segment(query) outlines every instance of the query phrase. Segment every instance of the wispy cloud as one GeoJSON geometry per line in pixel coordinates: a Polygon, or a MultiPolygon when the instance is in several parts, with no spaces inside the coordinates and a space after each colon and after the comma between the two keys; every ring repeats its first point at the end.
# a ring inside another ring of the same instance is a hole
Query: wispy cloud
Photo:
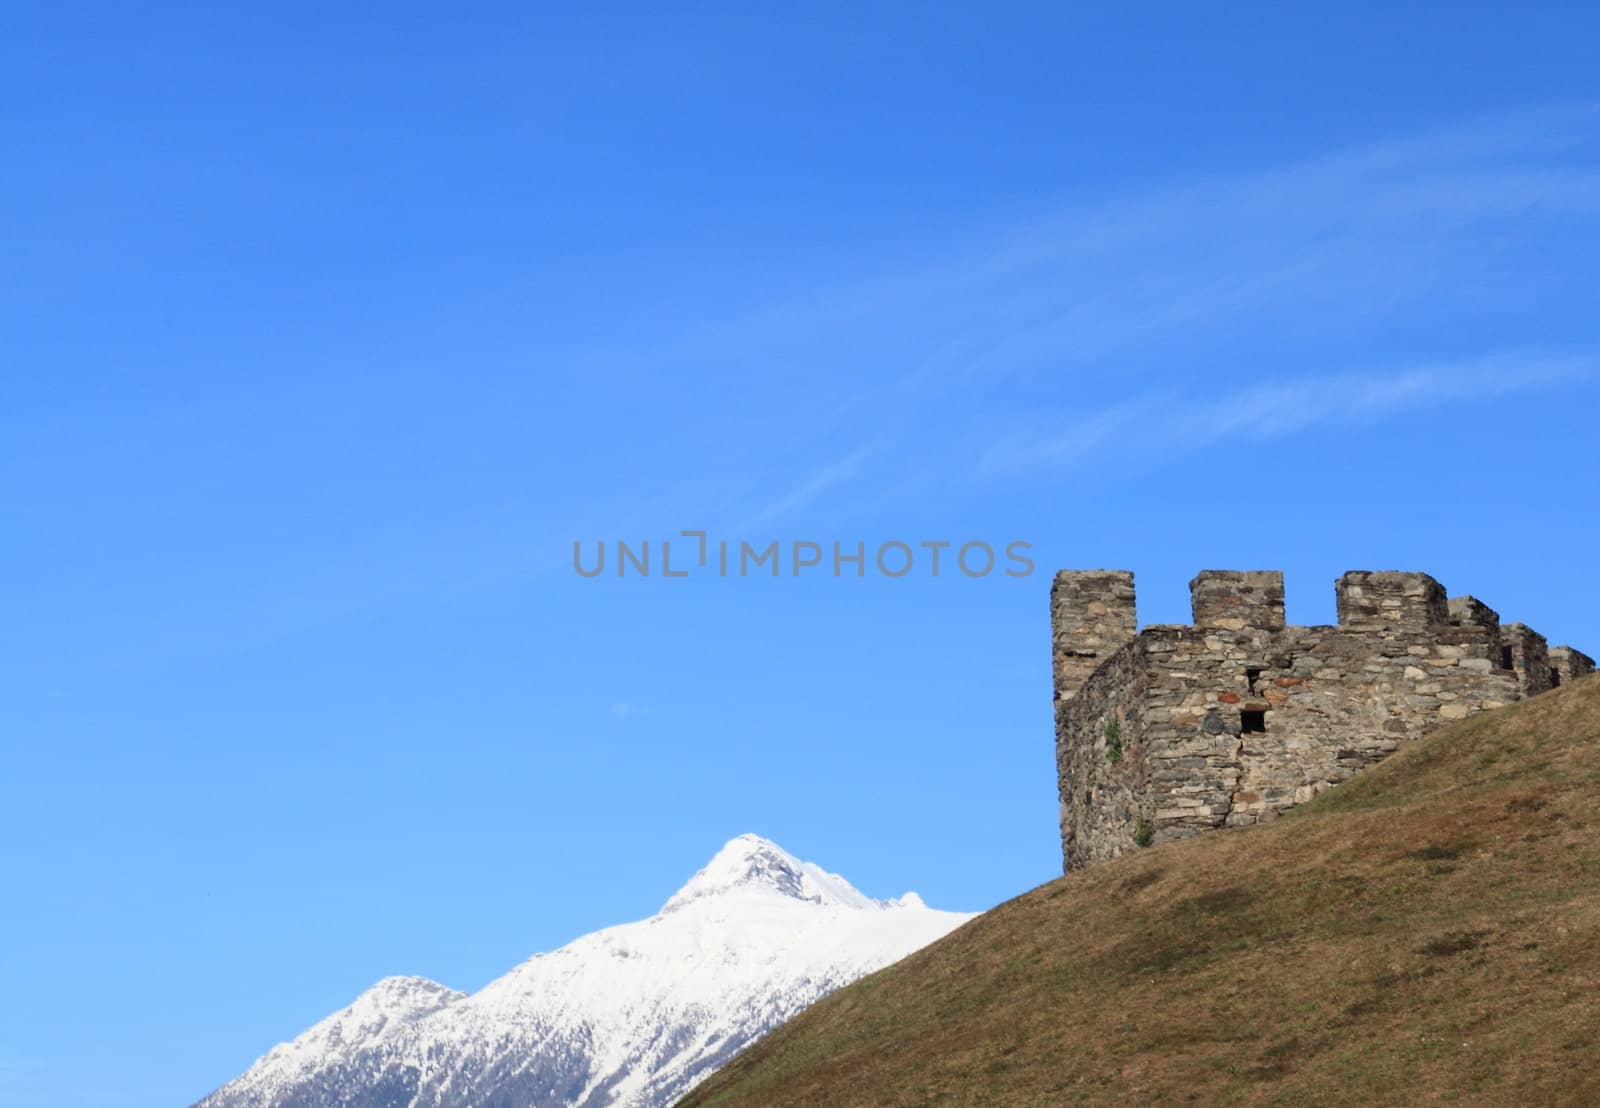
{"type": "Polygon", "coordinates": [[[745,531],[767,524],[808,507],[829,491],[855,477],[871,451],[863,447],[823,465],[804,479],[801,483],[762,507],[737,527],[735,531],[745,531]]]}
{"type": "Polygon", "coordinates": [[[1188,403],[1180,393],[1152,393],[1139,400],[1080,417],[1058,433],[1037,437],[1013,437],[996,444],[982,459],[982,470],[995,475],[1043,466],[1072,466],[1103,455],[1105,446],[1135,433],[1150,441],[1161,441],[1168,450],[1192,452],[1247,432],[1254,439],[1282,436],[1319,426],[1378,422],[1409,411],[1460,404],[1485,403],[1508,395],[1587,382],[1600,377],[1600,356],[1555,358],[1504,355],[1457,364],[1422,366],[1389,373],[1347,373],[1264,384],[1204,403],[1188,403]]]}
{"type": "MultiPolygon", "coordinates": [[[[735,319],[675,320],[686,332],[649,353],[693,370],[694,405],[680,412],[695,441],[718,444],[646,465],[568,530],[580,538],[674,533],[685,527],[755,535],[804,513],[871,514],[900,504],[962,495],[1037,466],[1078,464],[1133,430],[1173,433],[1179,445],[1232,433],[1247,419],[1285,435],[1327,421],[1383,418],[1383,413],[1531,388],[1560,359],[1508,357],[1472,362],[1471,354],[1488,348],[1598,349],[1580,333],[1551,337],[1541,325],[1564,309],[1536,305],[1479,347],[1453,329],[1454,320],[1572,289],[1542,267],[1564,247],[1593,236],[1600,221],[1600,107],[1583,106],[1473,121],[1458,127],[1308,158],[1053,205],[1000,233],[952,223],[948,247],[810,281],[810,291],[735,319]],[[1405,330],[1401,369],[1346,372],[1352,350],[1381,350],[1387,334],[1405,330]],[[1439,364],[1407,369],[1431,353],[1439,364]]],[[[549,572],[568,572],[570,538],[549,544],[549,572]]]]}
{"type": "Polygon", "coordinates": [[[864,385],[842,384],[876,397],[855,409],[902,410],[909,395],[953,391],[964,396],[1017,375],[1059,374],[1115,361],[1119,374],[1159,371],[1163,350],[1207,336],[1286,324],[1300,329],[1339,328],[1414,304],[1484,295],[1470,278],[1503,253],[1508,241],[1568,220],[1600,217],[1600,170],[1591,154],[1600,134],[1600,107],[1577,107],[1501,116],[1438,132],[1281,165],[1174,184],[1099,203],[1078,203],[943,259],[812,295],[738,322],[729,331],[772,346],[802,343],[808,335],[904,333],[925,346],[914,362],[864,385]]]}
{"type": "MultiPolygon", "coordinates": [[[[1325,422],[1371,420],[1433,404],[1463,403],[1573,380],[1600,334],[1549,334],[1550,320],[1573,319],[1582,266],[1573,254],[1600,224],[1600,106],[1582,105],[1478,120],[1437,132],[1066,207],[980,244],[957,227],[949,255],[825,290],[737,322],[716,340],[790,358],[812,356],[815,400],[783,413],[805,437],[872,441],[877,469],[909,474],[899,487],[904,496],[1083,458],[1130,430],[1178,435],[1181,442],[1215,441],[1248,423],[1286,435],[1325,422]],[[1350,351],[1377,348],[1404,333],[1396,370],[1345,371],[1350,351]],[[1574,358],[1473,354],[1518,348],[1580,352],[1574,358]],[[1498,322],[1476,336],[1461,323],[1491,317],[1498,322]],[[920,451],[918,466],[897,465],[920,451]]],[[[821,463],[800,485],[754,510],[749,523],[764,523],[813,503],[857,474],[859,455],[821,463]]]]}
{"type": "Polygon", "coordinates": [[[839,514],[892,511],[897,504],[985,493],[996,481],[1042,466],[1081,464],[1131,432],[1171,435],[1175,450],[1237,433],[1289,435],[1326,422],[1372,420],[1434,404],[1463,403],[1570,380],[1582,357],[1481,355],[1510,349],[1600,353],[1600,333],[1575,324],[1556,334],[1549,324],[1592,318],[1577,300],[1587,267],[1576,255],[1600,228],[1600,105],[1510,114],[1299,160],[1164,182],[1110,196],[1079,196],[999,233],[952,224],[946,248],[811,285],[810,292],[699,331],[694,361],[723,366],[727,403],[749,414],[725,434],[730,447],[755,460],[717,510],[688,513],[701,526],[729,520],[723,531],[757,531],[824,504],[839,514]],[[1393,370],[1369,355],[1394,343],[1393,370]],[[753,363],[774,367],[759,386],[747,371],[753,363]]]}

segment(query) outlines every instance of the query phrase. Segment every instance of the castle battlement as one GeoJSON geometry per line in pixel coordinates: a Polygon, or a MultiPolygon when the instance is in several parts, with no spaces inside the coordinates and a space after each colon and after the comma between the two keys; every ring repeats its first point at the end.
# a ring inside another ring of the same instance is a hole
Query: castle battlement
{"type": "Polygon", "coordinates": [[[1285,620],[1283,576],[1279,571],[1202,571],[1190,583],[1193,624],[1137,626],[1133,574],[1125,570],[1058,572],[1050,590],[1063,862],[1069,871],[1133,847],[1270,818],[1378,761],[1431,728],[1527,697],[1594,672],[1594,659],[1570,647],[1549,647],[1543,636],[1520,623],[1502,624],[1497,612],[1472,596],[1449,597],[1440,582],[1424,573],[1351,571],[1336,581],[1337,626],[1291,626],[1285,620]]]}

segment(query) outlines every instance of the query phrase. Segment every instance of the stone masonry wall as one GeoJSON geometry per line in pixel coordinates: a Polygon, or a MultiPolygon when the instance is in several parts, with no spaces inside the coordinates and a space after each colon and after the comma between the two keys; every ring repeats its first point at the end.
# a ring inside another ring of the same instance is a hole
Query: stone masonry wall
{"type": "Polygon", "coordinates": [[[1470,596],[1447,600],[1443,587],[1426,574],[1351,572],[1336,582],[1339,626],[1291,627],[1284,622],[1282,575],[1274,571],[1205,571],[1191,582],[1195,625],[1152,625],[1113,644],[1116,627],[1131,625],[1134,613],[1131,573],[1059,573],[1051,596],[1057,648],[1057,748],[1064,866],[1069,870],[1114,856],[1133,847],[1270,818],[1378,761],[1434,726],[1484,711],[1594,670],[1593,660],[1569,647],[1546,649],[1543,638],[1517,623],[1503,630],[1493,610],[1470,596]],[[1062,641],[1095,643],[1094,657],[1062,653],[1062,641]],[[1078,596],[1098,605],[1094,614],[1075,609],[1078,596]],[[1119,604],[1105,606],[1106,591],[1114,587],[1119,604]],[[1093,669],[1075,685],[1072,679],[1092,661],[1093,669]]]}
{"type": "Polygon", "coordinates": [[[1055,702],[1057,735],[1071,735],[1075,740],[1057,748],[1062,806],[1061,832],[1069,868],[1109,858],[1133,841],[1141,821],[1153,820],[1153,809],[1144,787],[1142,713],[1146,683],[1145,640],[1142,636],[1128,641],[1100,665],[1072,698],[1055,702]]]}

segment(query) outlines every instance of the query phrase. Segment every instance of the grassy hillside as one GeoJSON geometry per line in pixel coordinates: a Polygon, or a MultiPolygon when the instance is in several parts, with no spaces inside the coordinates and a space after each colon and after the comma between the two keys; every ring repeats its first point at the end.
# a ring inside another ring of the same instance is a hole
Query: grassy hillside
{"type": "Polygon", "coordinates": [[[1284,818],[1251,830],[1209,835],[1148,849],[1047,884],[995,909],[931,947],[820,1002],[736,1059],[683,1102],[697,1106],[761,1105],[1328,1104],[1369,1103],[1600,1104],[1600,738],[1599,675],[1539,698],[1447,727],[1284,818]]]}

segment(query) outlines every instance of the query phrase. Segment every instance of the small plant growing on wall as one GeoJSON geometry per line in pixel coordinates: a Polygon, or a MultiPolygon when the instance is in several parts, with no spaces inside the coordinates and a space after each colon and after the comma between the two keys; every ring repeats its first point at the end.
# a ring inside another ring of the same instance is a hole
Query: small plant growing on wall
{"type": "Polygon", "coordinates": [[[1106,724],[1105,731],[1107,758],[1114,764],[1121,761],[1123,754],[1123,746],[1120,723],[1118,719],[1112,719],[1106,724]]]}
{"type": "Polygon", "coordinates": [[[1134,831],[1133,840],[1136,846],[1142,848],[1148,847],[1153,843],[1154,829],[1153,824],[1147,820],[1139,820],[1134,831]]]}

